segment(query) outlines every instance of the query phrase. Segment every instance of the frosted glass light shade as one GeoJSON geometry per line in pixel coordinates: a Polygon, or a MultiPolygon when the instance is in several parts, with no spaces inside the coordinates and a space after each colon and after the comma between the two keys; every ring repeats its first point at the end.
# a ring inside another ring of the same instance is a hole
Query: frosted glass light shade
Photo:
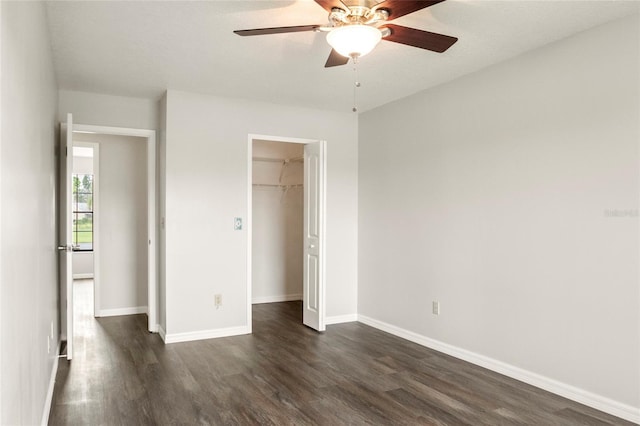
{"type": "Polygon", "coordinates": [[[334,29],[327,34],[327,43],[340,54],[346,57],[358,57],[363,56],[370,52],[378,43],[381,39],[382,35],[379,29],[375,27],[364,25],[357,24],[353,25],[347,25],[340,27],[334,29]]]}

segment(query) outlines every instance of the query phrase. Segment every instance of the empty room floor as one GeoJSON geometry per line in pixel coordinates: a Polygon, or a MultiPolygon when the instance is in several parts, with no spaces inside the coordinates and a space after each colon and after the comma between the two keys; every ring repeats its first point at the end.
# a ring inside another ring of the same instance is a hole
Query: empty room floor
{"type": "MultiPolygon", "coordinates": [[[[359,323],[332,325],[321,335],[301,324],[302,302],[253,305],[253,334],[249,335],[164,345],[159,336],[147,332],[145,314],[94,319],[86,307],[77,312],[74,361],[60,360],[49,423],[53,425],[211,424],[336,425],[346,424],[415,425],[625,425],[630,423],[484,369],[412,343],[359,323]]],[[[77,290],[76,296],[92,297],[90,285],[77,290]]]]}

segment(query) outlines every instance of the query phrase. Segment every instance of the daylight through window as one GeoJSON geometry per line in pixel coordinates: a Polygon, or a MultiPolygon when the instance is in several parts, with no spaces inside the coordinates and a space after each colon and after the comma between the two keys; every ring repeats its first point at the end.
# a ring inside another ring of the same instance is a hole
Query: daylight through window
{"type": "Polygon", "coordinates": [[[74,251],[93,251],[93,175],[87,174],[73,174],[73,241],[74,251]]]}

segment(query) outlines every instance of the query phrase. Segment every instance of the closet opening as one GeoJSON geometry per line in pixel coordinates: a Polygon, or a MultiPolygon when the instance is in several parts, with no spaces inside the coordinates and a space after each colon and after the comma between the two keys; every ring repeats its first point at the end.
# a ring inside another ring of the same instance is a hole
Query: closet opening
{"type": "Polygon", "coordinates": [[[252,304],[294,301],[301,301],[303,297],[303,180],[304,176],[303,145],[298,144],[257,140],[253,144],[252,166],[253,170],[252,191],[253,202],[252,207],[253,232],[252,239],[253,258],[252,263],[252,304]]]}
{"type": "Polygon", "coordinates": [[[324,141],[249,136],[249,146],[248,231],[248,323],[251,328],[254,305],[287,302],[281,307],[290,314],[299,315],[299,322],[319,331],[324,329],[324,141]]]}

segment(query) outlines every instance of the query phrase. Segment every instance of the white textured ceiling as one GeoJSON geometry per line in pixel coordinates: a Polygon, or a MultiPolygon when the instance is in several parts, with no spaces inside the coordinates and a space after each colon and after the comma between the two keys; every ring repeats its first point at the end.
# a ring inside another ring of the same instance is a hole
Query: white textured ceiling
{"type": "MultiPolygon", "coordinates": [[[[324,64],[330,50],[323,33],[308,32],[248,37],[237,36],[232,31],[237,29],[327,23],[327,13],[312,0],[269,1],[265,0],[230,1],[47,1],[47,11],[59,87],[63,89],[158,99],[167,88],[188,91],[341,111],[349,111],[352,105],[354,77],[352,65],[325,69],[324,64]]],[[[364,111],[442,83],[587,29],[639,11],[639,1],[521,1],[450,0],[397,19],[393,23],[458,37],[459,41],[445,53],[439,54],[382,40],[373,52],[360,60],[358,71],[362,86],[358,91],[358,110],[364,111]]]]}

